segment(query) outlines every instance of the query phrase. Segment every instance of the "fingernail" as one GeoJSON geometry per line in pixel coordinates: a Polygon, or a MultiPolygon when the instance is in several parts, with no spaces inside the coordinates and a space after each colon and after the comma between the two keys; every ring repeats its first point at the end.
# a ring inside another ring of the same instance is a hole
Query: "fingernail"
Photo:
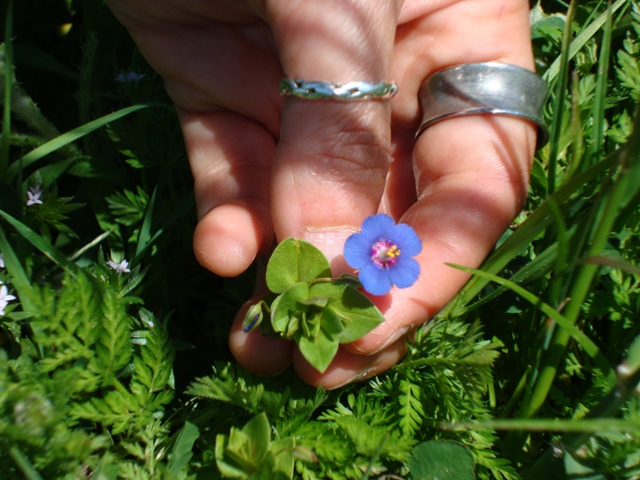
{"type": "MultiPolygon", "coordinates": [[[[344,271],[334,271],[334,260],[343,258],[344,245],[347,238],[352,234],[359,230],[352,226],[338,226],[340,227],[325,228],[309,227],[303,232],[302,239],[312,244],[322,251],[332,265],[333,275],[340,275],[344,271]]],[[[345,263],[344,268],[338,267],[341,270],[348,270],[345,263]]]]}
{"type": "Polygon", "coordinates": [[[375,373],[375,367],[371,366],[359,372],[359,373],[354,376],[349,378],[336,386],[332,386],[329,390],[333,390],[344,387],[349,384],[357,382],[365,379],[371,376],[375,373]]]}
{"type": "Polygon", "coordinates": [[[378,353],[384,350],[391,345],[407,334],[413,327],[410,325],[401,328],[395,331],[394,334],[389,336],[382,344],[372,351],[368,350],[366,351],[357,347],[357,346],[353,344],[349,345],[349,350],[355,353],[365,355],[373,355],[378,353]]]}

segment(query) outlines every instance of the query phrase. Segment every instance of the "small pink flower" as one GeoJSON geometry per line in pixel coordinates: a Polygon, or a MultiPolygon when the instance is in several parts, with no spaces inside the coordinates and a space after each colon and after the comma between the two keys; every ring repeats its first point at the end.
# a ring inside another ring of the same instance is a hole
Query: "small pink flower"
{"type": "Polygon", "coordinates": [[[5,315],[5,311],[4,310],[7,306],[9,302],[16,299],[17,298],[13,295],[9,295],[7,287],[5,285],[1,285],[3,286],[0,286],[0,316],[4,316],[5,315]]]}
{"type": "Polygon", "coordinates": [[[37,204],[43,204],[43,201],[41,199],[43,192],[40,185],[36,185],[29,188],[27,192],[28,199],[26,203],[27,206],[31,206],[37,204]]]}
{"type": "Polygon", "coordinates": [[[131,271],[128,267],[128,261],[126,260],[122,260],[122,261],[118,263],[112,260],[107,261],[107,263],[112,269],[119,273],[128,273],[131,271]]]}

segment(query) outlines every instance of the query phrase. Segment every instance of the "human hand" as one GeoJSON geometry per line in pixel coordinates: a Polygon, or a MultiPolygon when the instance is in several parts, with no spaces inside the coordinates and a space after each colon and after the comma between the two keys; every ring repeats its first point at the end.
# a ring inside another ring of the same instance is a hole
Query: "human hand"
{"type": "Polygon", "coordinates": [[[274,374],[292,364],[302,379],[311,384],[332,388],[388,370],[406,353],[405,335],[440,310],[462,287],[469,276],[444,264],[449,262],[475,267],[481,262],[521,208],[527,193],[528,174],[535,144],[535,127],[527,121],[499,116],[469,116],[446,120],[431,126],[415,139],[420,117],[417,92],[423,80],[442,68],[464,63],[499,62],[533,68],[526,0],[327,0],[319,3],[308,0],[208,0],[109,0],[113,12],[128,29],[150,64],[163,76],[167,90],[177,108],[195,182],[195,192],[200,220],[194,236],[194,251],[201,264],[222,276],[239,274],[277,241],[293,236],[314,243],[331,260],[334,273],[349,270],[342,257],[343,243],[369,215],[382,211],[414,228],[424,243],[418,259],[423,274],[412,287],[373,298],[387,320],[360,340],[341,348],[331,366],[321,375],[304,360],[291,342],[242,332],[242,310],[232,328],[229,344],[238,362],[259,374],[274,374]],[[401,87],[391,101],[328,102],[279,97],[278,83],[284,77],[335,82],[393,80],[401,87]]]}

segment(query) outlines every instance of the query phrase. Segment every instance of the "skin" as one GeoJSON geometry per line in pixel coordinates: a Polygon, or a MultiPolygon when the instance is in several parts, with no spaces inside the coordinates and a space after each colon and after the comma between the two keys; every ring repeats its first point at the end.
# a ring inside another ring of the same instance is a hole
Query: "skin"
{"type": "Polygon", "coordinates": [[[373,299],[387,320],[359,341],[341,348],[328,370],[321,375],[304,360],[291,342],[243,333],[241,324],[247,306],[239,312],[230,334],[230,347],[239,363],[258,374],[274,374],[292,365],[306,383],[333,388],[380,373],[394,365],[406,352],[405,335],[439,311],[464,285],[469,276],[444,264],[448,262],[475,267],[479,265],[524,203],[536,137],[534,125],[520,119],[483,115],[461,117],[439,122],[414,139],[421,118],[417,95],[421,83],[432,73],[456,64],[495,61],[533,69],[527,0],[153,0],[109,0],[112,11],[127,28],[151,66],[159,72],[176,107],[187,148],[200,220],[194,235],[194,253],[203,266],[222,276],[236,276],[279,241],[290,236],[313,242],[329,257],[335,274],[348,270],[340,254],[345,240],[370,215],[380,211],[414,227],[424,245],[418,258],[423,273],[414,286],[373,299]],[[401,89],[392,100],[343,103],[281,98],[277,83],[284,77],[338,82],[394,79],[401,89]]]}

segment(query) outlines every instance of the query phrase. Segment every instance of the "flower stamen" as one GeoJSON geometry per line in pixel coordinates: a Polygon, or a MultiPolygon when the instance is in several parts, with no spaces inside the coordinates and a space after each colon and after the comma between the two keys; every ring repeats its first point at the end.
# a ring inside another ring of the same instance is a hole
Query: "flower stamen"
{"type": "Polygon", "coordinates": [[[388,268],[394,266],[400,256],[401,252],[397,245],[384,239],[380,239],[372,245],[371,254],[371,260],[378,268],[388,268]]]}

